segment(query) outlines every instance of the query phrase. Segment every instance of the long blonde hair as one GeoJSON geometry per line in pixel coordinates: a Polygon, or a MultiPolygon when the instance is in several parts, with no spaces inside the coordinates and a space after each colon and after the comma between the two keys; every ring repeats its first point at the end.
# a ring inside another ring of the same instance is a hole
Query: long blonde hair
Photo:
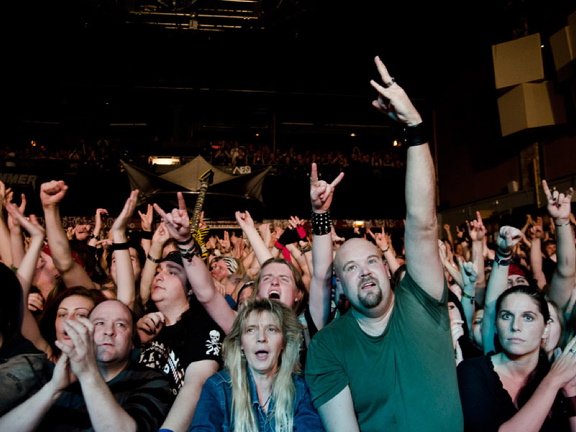
{"type": "Polygon", "coordinates": [[[237,316],[231,330],[224,340],[223,347],[224,364],[231,377],[232,391],[232,423],[234,432],[252,432],[258,430],[258,424],[254,411],[251,396],[248,374],[248,367],[246,359],[242,355],[242,346],[241,338],[245,330],[249,316],[253,313],[258,314],[264,312],[270,313],[282,332],[284,339],[284,348],[281,353],[278,362],[278,369],[274,377],[272,395],[274,406],[272,414],[276,425],[276,432],[293,430],[293,419],[295,391],[292,375],[300,373],[300,349],[302,342],[302,327],[293,311],[278,301],[264,298],[251,299],[247,300],[244,306],[237,316]]]}

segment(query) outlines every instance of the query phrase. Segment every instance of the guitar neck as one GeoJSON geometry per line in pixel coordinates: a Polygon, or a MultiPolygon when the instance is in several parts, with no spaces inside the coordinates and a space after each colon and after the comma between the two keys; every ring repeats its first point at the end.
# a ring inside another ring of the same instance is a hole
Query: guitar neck
{"type": "Polygon", "coordinates": [[[191,220],[191,230],[195,232],[198,228],[200,216],[203,206],[205,197],[208,187],[208,183],[202,183],[196,202],[191,220]]]}

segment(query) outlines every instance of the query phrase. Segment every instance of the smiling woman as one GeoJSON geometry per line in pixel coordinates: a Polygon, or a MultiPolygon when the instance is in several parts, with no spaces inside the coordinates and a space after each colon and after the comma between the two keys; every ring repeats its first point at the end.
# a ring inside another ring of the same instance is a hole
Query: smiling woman
{"type": "Polygon", "coordinates": [[[312,404],[307,386],[300,374],[299,354],[302,341],[301,327],[295,313],[289,308],[278,301],[265,298],[248,299],[234,322],[232,329],[224,341],[223,350],[225,369],[209,378],[205,383],[190,430],[207,430],[264,431],[269,432],[283,430],[323,431],[322,423],[312,404]]]}

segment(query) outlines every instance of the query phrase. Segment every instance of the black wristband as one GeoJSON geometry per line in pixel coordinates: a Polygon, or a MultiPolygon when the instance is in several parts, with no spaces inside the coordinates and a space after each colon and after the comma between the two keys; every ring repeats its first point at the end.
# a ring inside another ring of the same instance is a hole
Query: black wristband
{"type": "Polygon", "coordinates": [[[152,231],[141,230],[141,239],[150,240],[152,239],[153,235],[152,231]]]}
{"type": "Polygon", "coordinates": [[[312,232],[315,235],[326,235],[331,233],[332,222],[330,213],[329,211],[324,213],[318,213],[312,212],[311,222],[312,232]]]}
{"type": "Polygon", "coordinates": [[[125,243],[113,243],[112,246],[112,250],[116,251],[117,250],[128,250],[130,246],[131,245],[127,242],[123,242],[125,243]]]}
{"type": "MultiPolygon", "coordinates": [[[[195,255],[200,256],[200,252],[199,251],[200,249],[197,243],[193,237],[192,238],[193,241],[192,246],[186,249],[178,247],[179,252],[182,258],[188,260],[186,261],[191,261],[192,259],[195,255]]],[[[191,240],[189,240],[185,243],[187,243],[191,240]]]]}
{"type": "Polygon", "coordinates": [[[428,143],[428,135],[426,131],[425,125],[423,122],[416,125],[411,126],[407,126],[404,128],[405,136],[405,142],[408,147],[418,146],[423,144],[428,143]]]}
{"type": "Polygon", "coordinates": [[[149,253],[147,256],[147,259],[154,263],[158,264],[158,263],[162,262],[162,259],[157,259],[153,258],[149,253]]]}
{"type": "Polygon", "coordinates": [[[562,413],[567,417],[572,417],[576,416],[576,396],[571,396],[573,397],[561,397],[559,401],[562,413]]]}
{"type": "Polygon", "coordinates": [[[495,262],[501,266],[509,266],[512,260],[512,253],[508,254],[509,255],[503,256],[499,255],[497,251],[495,255],[494,262],[495,262]]]}

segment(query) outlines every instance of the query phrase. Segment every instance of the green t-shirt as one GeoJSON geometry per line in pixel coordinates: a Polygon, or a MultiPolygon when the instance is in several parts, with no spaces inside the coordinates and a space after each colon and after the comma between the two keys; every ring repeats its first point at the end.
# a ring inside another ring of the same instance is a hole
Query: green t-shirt
{"type": "Polygon", "coordinates": [[[315,407],[320,407],[338,394],[349,385],[360,429],[364,432],[398,431],[403,432],[442,431],[457,432],[464,429],[456,375],[456,368],[446,301],[447,291],[445,287],[444,299],[440,302],[431,297],[416,284],[407,272],[395,294],[395,304],[387,327],[382,335],[373,337],[363,332],[350,312],[335,320],[315,335],[309,347],[306,369],[306,380],[309,385],[315,407]]]}

